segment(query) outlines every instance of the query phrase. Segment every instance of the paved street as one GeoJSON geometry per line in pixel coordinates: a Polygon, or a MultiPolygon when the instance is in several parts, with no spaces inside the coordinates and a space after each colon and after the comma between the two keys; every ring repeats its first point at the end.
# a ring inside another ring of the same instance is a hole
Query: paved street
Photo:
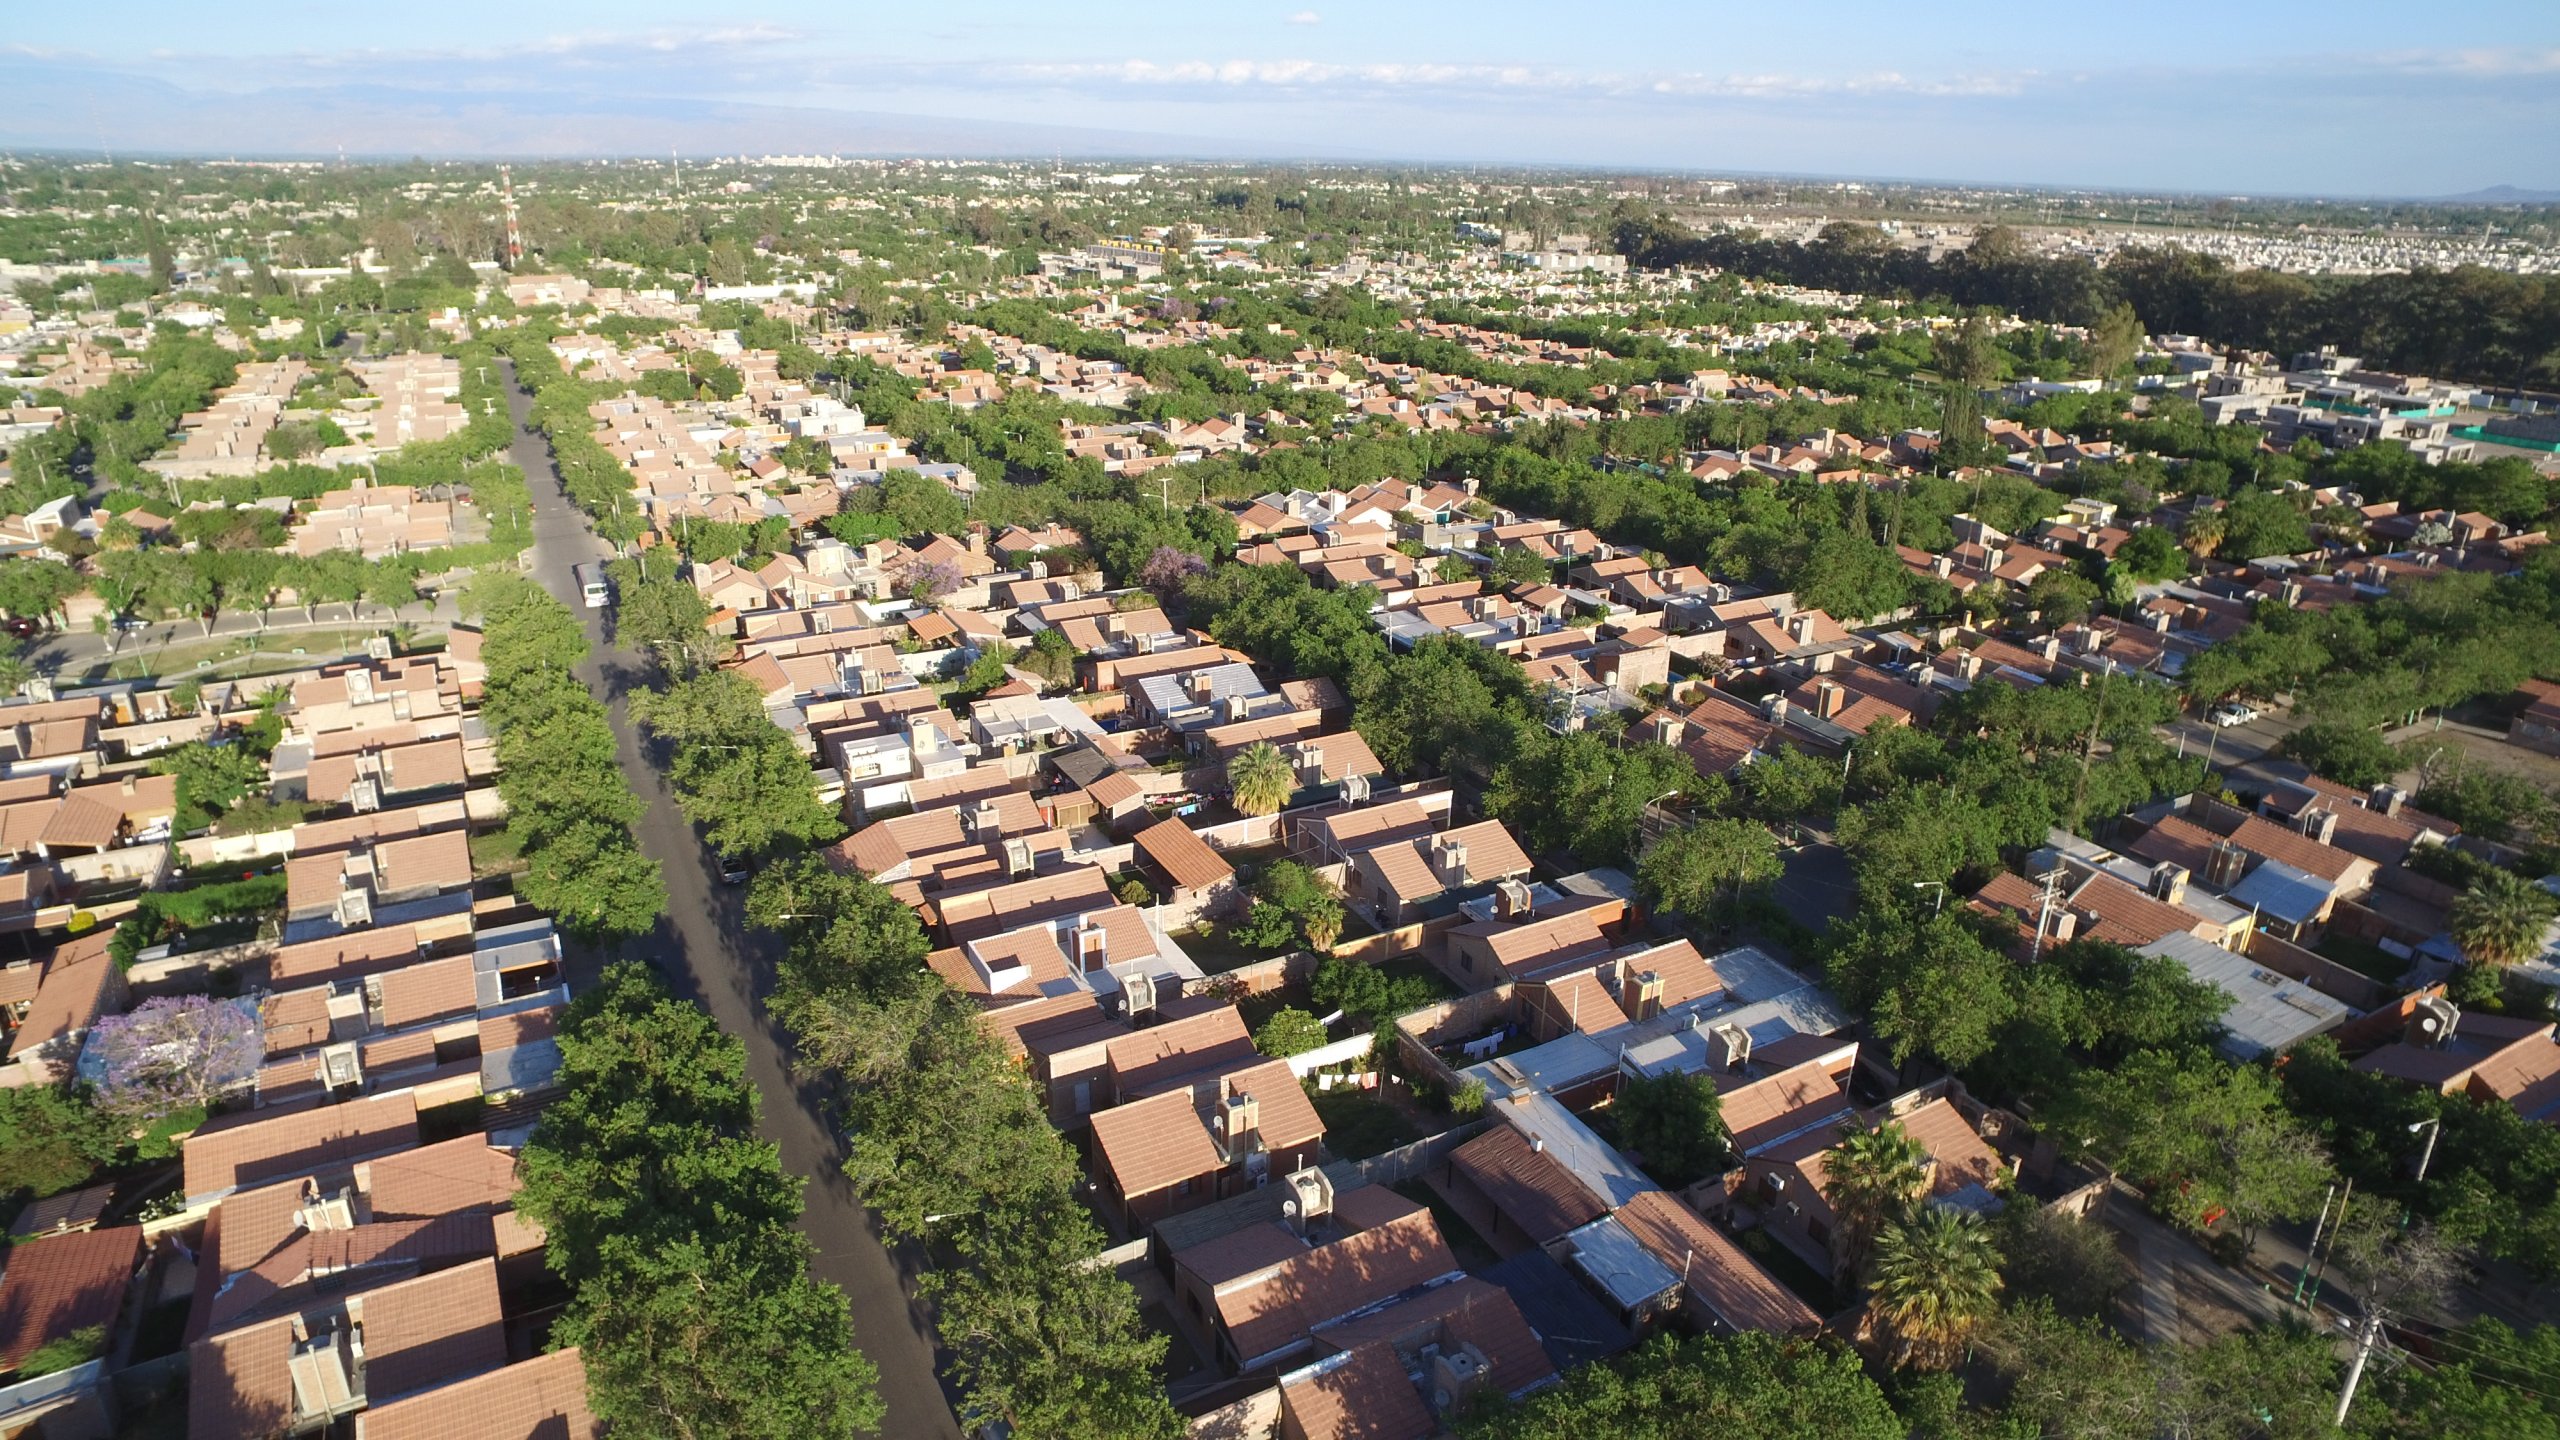
{"type": "MultiPolygon", "coordinates": [[[[628,719],[624,696],[646,680],[642,659],[608,648],[601,610],[579,610],[570,567],[608,553],[564,496],[543,439],[524,425],[530,407],[509,366],[510,402],[519,430],[510,454],[528,476],[534,511],[534,578],[586,619],[595,648],[581,675],[610,704],[625,774],[648,808],[637,829],[641,847],[662,865],[669,894],[668,914],[653,935],[627,944],[623,953],[653,963],[677,994],[702,1003],[722,1028],[744,1040],[748,1075],[762,1096],[761,1134],[778,1145],[784,1168],[809,1180],[803,1228],[817,1246],[813,1273],[842,1287],[851,1300],[856,1343],[878,1368],[887,1415],[881,1434],[896,1437],[957,1437],[961,1434],[941,1382],[928,1315],[910,1299],[913,1262],[888,1250],[842,1172],[840,1144],[825,1117],[828,1107],[823,1088],[796,1080],[789,1065],[789,1037],[766,1016],[762,1001],[772,979],[773,954],[764,938],[746,931],[740,912],[741,890],[719,885],[702,846],[680,813],[628,719]]],[[[591,978],[609,954],[572,955],[572,987],[591,978]]]]}
{"type": "Polygon", "coordinates": [[[2167,743],[2184,754],[2203,757],[2218,768],[2229,769],[2255,762],[2273,753],[2284,738],[2307,722],[2291,711],[2266,714],[2244,725],[2221,727],[2198,715],[2179,719],[2162,728],[2167,743]]]}

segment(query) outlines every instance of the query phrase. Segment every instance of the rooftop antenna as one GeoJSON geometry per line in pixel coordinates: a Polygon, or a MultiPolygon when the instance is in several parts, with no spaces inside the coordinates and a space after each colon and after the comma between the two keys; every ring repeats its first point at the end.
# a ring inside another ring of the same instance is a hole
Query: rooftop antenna
{"type": "Polygon", "coordinates": [[[505,248],[506,268],[511,272],[516,270],[523,256],[517,205],[512,189],[511,167],[502,163],[498,168],[501,180],[503,209],[505,228],[505,248]]]}

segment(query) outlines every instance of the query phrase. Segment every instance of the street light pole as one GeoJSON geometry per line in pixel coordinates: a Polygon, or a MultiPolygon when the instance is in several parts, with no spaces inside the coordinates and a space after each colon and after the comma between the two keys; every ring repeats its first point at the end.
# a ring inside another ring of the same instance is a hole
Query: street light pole
{"type": "Polygon", "coordinates": [[[1930,881],[1912,882],[1913,889],[1935,889],[1937,893],[1933,914],[1942,914],[1944,903],[1949,887],[1945,882],[1930,881]]]}
{"type": "Polygon", "coordinates": [[[2412,1134],[2423,1128],[2427,1131],[2427,1140],[2416,1169],[2415,1180],[2419,1185],[2423,1184],[2441,1129],[2440,1116],[2415,1123],[2407,1127],[2412,1134]]]}

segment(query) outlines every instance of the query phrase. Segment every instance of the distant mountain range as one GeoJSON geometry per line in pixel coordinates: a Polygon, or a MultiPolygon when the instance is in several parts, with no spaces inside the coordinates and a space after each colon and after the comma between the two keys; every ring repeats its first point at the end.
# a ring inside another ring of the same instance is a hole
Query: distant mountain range
{"type": "Polygon", "coordinates": [[[211,94],[114,71],[80,70],[0,57],[0,144],[20,149],[228,157],[509,157],[591,158],[683,154],[774,153],[941,157],[1356,158],[1228,139],[938,117],[588,93],[436,92],[370,85],[270,89],[242,94],[211,94]]]}
{"type": "Polygon", "coordinates": [[[2526,189],[2504,184],[2456,195],[2432,197],[2435,203],[2458,204],[2541,204],[2560,203],[2560,191],[2526,189]]]}

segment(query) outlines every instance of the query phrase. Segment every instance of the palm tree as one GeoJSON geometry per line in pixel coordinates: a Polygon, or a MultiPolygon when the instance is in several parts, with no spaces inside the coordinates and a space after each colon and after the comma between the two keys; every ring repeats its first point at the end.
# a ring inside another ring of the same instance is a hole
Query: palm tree
{"type": "Polygon", "coordinates": [[[2454,902],[2450,912],[2450,931],[2469,962],[2499,970],[2539,954],[2549,922],[2560,909],[2560,901],[2542,886],[2507,870],[2488,869],[2454,902]]]}
{"type": "Polygon", "coordinates": [[[1251,816],[1266,816],[1280,810],[1297,787],[1295,774],[1287,758],[1269,742],[1254,742],[1237,753],[1228,763],[1227,776],[1236,810],[1251,816]]]}
{"type": "Polygon", "coordinates": [[[2200,509],[2188,516],[2179,534],[2187,549],[2201,558],[2211,558],[2225,538],[2227,524],[2220,512],[2200,509]]]}
{"type": "Polygon", "coordinates": [[[1972,1213],[1931,1205],[1907,1221],[1887,1226],[1877,1242],[1875,1276],[1865,1318],[1874,1332],[1888,1340],[1894,1365],[1944,1370],[1959,1362],[1976,1331],[1996,1313],[2001,1282],[1990,1236],[1972,1213]]]}
{"type": "Polygon", "coordinates": [[[1926,1151],[1894,1120],[1850,1133],[1826,1156],[1824,1196],[1836,1219],[1834,1238],[1836,1277],[1844,1283],[1856,1277],[1880,1233],[1902,1219],[1927,1182],[1926,1151]]]}

